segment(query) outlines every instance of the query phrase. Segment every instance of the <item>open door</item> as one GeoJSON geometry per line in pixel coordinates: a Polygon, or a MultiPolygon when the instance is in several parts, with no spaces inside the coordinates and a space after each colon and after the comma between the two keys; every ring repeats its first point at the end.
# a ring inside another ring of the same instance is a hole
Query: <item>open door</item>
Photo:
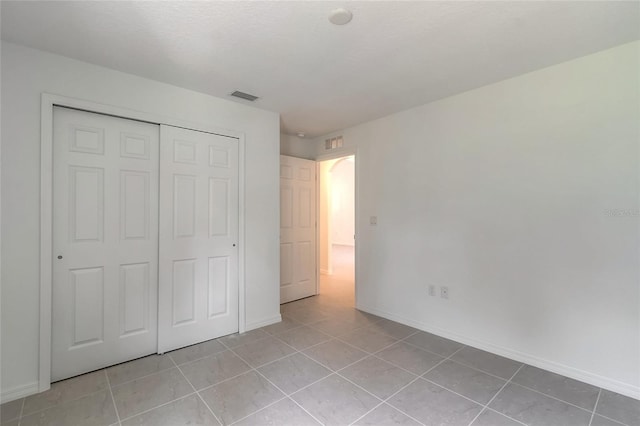
{"type": "Polygon", "coordinates": [[[280,268],[281,304],[317,294],[316,267],[316,167],[315,161],[286,156],[281,156],[280,175],[280,194],[281,216],[280,249],[281,264],[280,268]]]}

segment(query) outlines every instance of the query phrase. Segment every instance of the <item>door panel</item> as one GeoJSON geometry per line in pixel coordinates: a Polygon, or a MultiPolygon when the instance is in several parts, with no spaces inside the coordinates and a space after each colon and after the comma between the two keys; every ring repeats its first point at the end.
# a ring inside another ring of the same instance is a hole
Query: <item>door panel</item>
{"type": "Polygon", "coordinates": [[[281,155],[280,178],[281,229],[281,246],[280,250],[281,262],[281,304],[317,294],[316,277],[316,165],[314,161],[281,155]]]}
{"type": "Polygon", "coordinates": [[[161,125],[160,186],[168,189],[162,192],[160,198],[160,232],[159,353],[237,332],[238,326],[238,139],[223,136],[161,125]]]}
{"type": "Polygon", "coordinates": [[[55,381],[156,352],[157,346],[158,159],[159,126],[81,111],[54,107],[53,241],[54,259],[53,269],[52,380],[55,381]]]}
{"type": "Polygon", "coordinates": [[[149,262],[134,264],[122,265],[120,272],[120,337],[132,334],[148,331],[148,314],[150,286],[149,277],[149,262]]]}

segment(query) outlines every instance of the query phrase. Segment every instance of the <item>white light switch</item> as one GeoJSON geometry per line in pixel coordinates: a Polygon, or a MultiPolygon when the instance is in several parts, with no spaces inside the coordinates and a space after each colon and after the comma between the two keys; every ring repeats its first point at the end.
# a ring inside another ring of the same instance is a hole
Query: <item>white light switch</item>
{"type": "Polygon", "coordinates": [[[377,225],[377,216],[371,216],[370,219],[370,225],[377,225]]]}

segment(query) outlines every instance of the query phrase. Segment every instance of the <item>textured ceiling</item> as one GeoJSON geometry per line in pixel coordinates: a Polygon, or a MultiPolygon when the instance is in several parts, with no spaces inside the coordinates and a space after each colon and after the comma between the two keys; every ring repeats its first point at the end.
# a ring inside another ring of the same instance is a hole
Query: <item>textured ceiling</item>
{"type": "Polygon", "coordinates": [[[634,40],[640,39],[640,2],[630,2],[367,2],[1,2],[2,39],[221,97],[236,89],[261,96],[252,106],[280,112],[283,133],[305,132],[309,136],[320,135],[454,94],[634,40]],[[354,14],[353,22],[345,26],[333,26],[327,21],[328,12],[340,5],[349,8],[354,14]]]}

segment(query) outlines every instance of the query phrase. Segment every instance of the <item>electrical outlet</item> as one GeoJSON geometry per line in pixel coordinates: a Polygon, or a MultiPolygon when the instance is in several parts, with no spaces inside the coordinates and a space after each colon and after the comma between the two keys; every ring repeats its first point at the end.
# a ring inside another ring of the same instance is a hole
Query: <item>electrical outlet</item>
{"type": "Polygon", "coordinates": [[[371,216],[370,219],[370,225],[377,225],[377,216],[371,216]]]}
{"type": "Polygon", "coordinates": [[[430,285],[429,284],[428,289],[429,296],[435,296],[435,285],[430,285]]]}
{"type": "Polygon", "coordinates": [[[440,296],[441,298],[448,299],[449,297],[449,290],[447,286],[441,286],[440,289],[440,296]]]}

